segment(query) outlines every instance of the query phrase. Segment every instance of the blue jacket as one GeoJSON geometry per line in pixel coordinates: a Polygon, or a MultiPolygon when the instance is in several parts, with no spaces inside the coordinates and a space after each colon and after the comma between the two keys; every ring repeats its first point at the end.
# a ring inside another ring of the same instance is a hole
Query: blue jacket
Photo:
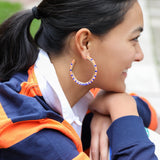
{"type": "MultiPolygon", "coordinates": [[[[54,111],[45,103],[38,85],[34,72],[34,67],[32,66],[27,72],[17,73],[7,82],[0,83],[0,160],[17,160],[21,159],[26,160],[72,160],[70,159],[79,160],[87,160],[90,158],[82,151],[88,149],[90,142],[90,131],[89,127],[92,117],[92,113],[86,116],[83,123],[82,136],[82,141],[79,137],[71,125],[67,122],[58,114],[54,111]]],[[[139,117],[133,116],[129,116],[118,119],[114,122],[108,130],[108,134],[112,152],[112,159],[118,159],[116,160],[124,159],[131,160],[135,159],[140,160],[145,159],[152,160],[157,159],[154,153],[154,145],[149,140],[146,134],[142,119],[139,117]]]]}

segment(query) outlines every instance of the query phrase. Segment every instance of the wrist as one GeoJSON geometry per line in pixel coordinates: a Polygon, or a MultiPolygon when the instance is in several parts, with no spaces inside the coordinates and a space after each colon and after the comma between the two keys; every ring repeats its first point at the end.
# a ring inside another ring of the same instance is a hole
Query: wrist
{"type": "Polygon", "coordinates": [[[112,122],[122,117],[134,115],[132,116],[139,116],[138,114],[136,102],[133,97],[125,93],[121,94],[118,93],[117,96],[115,93],[115,98],[113,98],[113,100],[109,102],[107,102],[108,104],[108,111],[111,117],[112,122]]]}

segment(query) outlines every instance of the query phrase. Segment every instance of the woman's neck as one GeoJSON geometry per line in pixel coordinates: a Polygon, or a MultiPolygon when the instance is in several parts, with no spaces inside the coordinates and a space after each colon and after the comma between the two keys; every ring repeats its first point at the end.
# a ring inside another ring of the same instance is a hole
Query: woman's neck
{"type": "Polygon", "coordinates": [[[56,72],[58,78],[64,93],[67,99],[71,106],[72,107],[88,92],[91,88],[91,86],[81,86],[75,83],[72,79],[70,75],[69,68],[70,68],[70,64],[72,60],[71,58],[67,58],[66,56],[58,56],[50,58],[52,63],[53,63],[55,68],[56,72]]]}

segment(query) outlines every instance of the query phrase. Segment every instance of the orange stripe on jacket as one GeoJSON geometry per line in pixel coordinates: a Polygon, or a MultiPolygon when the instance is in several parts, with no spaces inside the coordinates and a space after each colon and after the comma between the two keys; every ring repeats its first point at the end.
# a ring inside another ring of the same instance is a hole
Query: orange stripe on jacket
{"type": "Polygon", "coordinates": [[[30,67],[28,71],[28,75],[29,75],[27,82],[23,82],[21,85],[21,90],[19,94],[25,95],[30,97],[41,96],[42,96],[42,94],[38,85],[38,84],[34,71],[34,65],[30,67]]]}
{"type": "Polygon", "coordinates": [[[0,120],[8,119],[8,118],[0,102],[0,120]]]}
{"type": "Polygon", "coordinates": [[[81,152],[77,157],[72,160],[90,160],[90,158],[83,152],[81,152]]]}
{"type": "Polygon", "coordinates": [[[152,130],[156,130],[158,126],[158,124],[157,115],[155,110],[149,102],[148,100],[143,97],[140,98],[145,101],[148,105],[151,112],[151,120],[150,124],[148,128],[152,130]]]}
{"type": "MultiPolygon", "coordinates": [[[[150,124],[148,128],[152,130],[156,130],[158,126],[158,124],[157,115],[155,110],[152,106],[148,100],[143,97],[140,97],[143,101],[147,103],[151,113],[151,119],[150,124]]],[[[133,96],[139,96],[134,93],[129,94],[133,96]]]]}
{"type": "Polygon", "coordinates": [[[90,90],[94,97],[96,97],[97,93],[98,94],[100,90],[100,88],[93,88],[90,90]]]}
{"type": "Polygon", "coordinates": [[[79,152],[82,152],[83,150],[83,149],[82,145],[81,140],[78,135],[77,133],[73,128],[68,122],[64,120],[62,123],[68,130],[68,132],[70,132],[74,135],[74,139],[71,140],[75,143],[73,144],[76,144],[76,147],[79,152]]]}
{"type": "Polygon", "coordinates": [[[83,151],[81,141],[77,134],[70,124],[69,123],[65,121],[61,123],[57,121],[50,119],[46,118],[48,119],[35,120],[25,121],[13,123],[10,123],[10,125],[4,125],[3,130],[1,127],[0,130],[0,148],[8,148],[17,143],[21,141],[35,133],[36,133],[41,130],[46,128],[48,129],[52,129],[60,131],[62,133],[71,139],[75,144],[78,151],[81,152],[83,151]]]}
{"type": "Polygon", "coordinates": [[[0,105],[0,139],[1,137],[1,130],[3,130],[3,128],[10,125],[11,123],[12,125],[12,123],[11,119],[8,118],[1,104],[0,105]]]}

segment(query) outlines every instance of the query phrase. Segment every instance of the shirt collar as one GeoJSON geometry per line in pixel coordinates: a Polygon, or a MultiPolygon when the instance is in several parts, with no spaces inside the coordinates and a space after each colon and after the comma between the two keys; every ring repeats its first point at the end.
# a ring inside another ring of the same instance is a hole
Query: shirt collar
{"type": "Polygon", "coordinates": [[[76,124],[81,126],[83,119],[88,109],[88,105],[93,99],[93,95],[89,92],[83,97],[81,98],[79,102],[77,102],[71,109],[71,107],[62,89],[57,76],[56,73],[55,69],[48,56],[47,53],[42,50],[40,50],[38,58],[35,64],[35,72],[40,89],[45,100],[48,105],[54,110],[62,115],[64,119],[70,123],[71,124],[76,123],[76,124]]]}

